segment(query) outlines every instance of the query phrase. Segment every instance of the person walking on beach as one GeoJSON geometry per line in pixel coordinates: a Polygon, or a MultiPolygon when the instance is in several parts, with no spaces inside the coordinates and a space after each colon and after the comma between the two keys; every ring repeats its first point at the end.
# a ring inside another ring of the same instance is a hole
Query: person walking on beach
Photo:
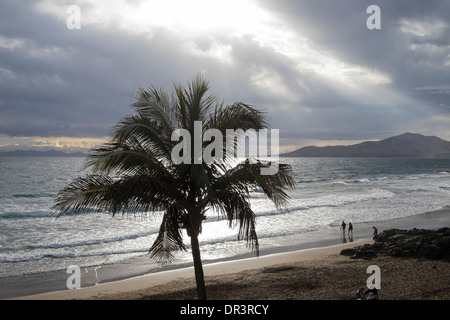
{"type": "Polygon", "coordinates": [[[344,221],[342,221],[341,228],[339,228],[343,230],[343,233],[345,233],[346,225],[344,221]]]}
{"type": "Polygon", "coordinates": [[[348,229],[348,235],[351,239],[353,236],[353,227],[351,222],[349,222],[348,229]]]}
{"type": "Polygon", "coordinates": [[[342,234],[344,240],[345,238],[345,233],[346,225],[344,221],[343,220],[340,228],[341,230],[342,228],[342,234]]]}

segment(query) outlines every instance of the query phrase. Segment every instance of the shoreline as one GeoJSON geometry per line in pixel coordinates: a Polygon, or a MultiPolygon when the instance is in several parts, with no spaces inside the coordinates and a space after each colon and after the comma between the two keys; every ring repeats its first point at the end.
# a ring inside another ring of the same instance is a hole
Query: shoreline
{"type": "MultiPolygon", "coordinates": [[[[13,299],[26,300],[41,300],[102,299],[124,295],[129,298],[134,292],[158,286],[166,285],[171,282],[178,281],[194,281],[194,271],[192,266],[176,269],[163,271],[145,275],[100,284],[75,290],[66,290],[50,292],[27,296],[18,297],[13,299]]],[[[331,255],[339,254],[342,249],[350,248],[368,243],[373,243],[372,240],[367,239],[365,240],[358,240],[353,242],[323,247],[305,249],[294,251],[270,254],[259,257],[249,258],[211,263],[204,265],[204,271],[205,277],[212,277],[221,276],[256,270],[263,268],[269,268],[278,265],[289,264],[301,261],[310,262],[319,259],[327,258],[331,255]]]]}
{"type": "MultiPolygon", "coordinates": [[[[131,288],[126,285],[127,280],[131,283],[145,279],[154,279],[152,286],[156,285],[161,281],[167,281],[167,275],[174,275],[178,273],[181,278],[193,278],[192,263],[174,266],[168,266],[155,270],[149,270],[145,263],[149,257],[112,265],[98,267],[82,268],[86,270],[82,275],[83,281],[82,288],[77,290],[67,290],[66,281],[70,275],[65,271],[26,276],[17,283],[15,279],[10,279],[9,285],[15,284],[15,288],[10,288],[10,292],[4,292],[0,299],[89,299],[106,295],[120,295],[120,288],[126,287],[128,292],[135,291],[136,287],[131,288]],[[99,284],[95,278],[100,271],[103,280],[99,284]],[[30,283],[39,286],[39,288],[31,288],[30,283]],[[85,285],[89,280],[92,285],[85,285]],[[59,288],[54,284],[59,282],[59,288]],[[91,280],[87,279],[90,275],[91,280]],[[102,292],[98,290],[107,290],[102,292]]],[[[222,269],[221,274],[229,273],[245,265],[247,261],[272,261],[268,264],[278,264],[277,258],[286,255],[295,255],[298,259],[301,252],[306,257],[315,252],[322,252],[346,248],[356,246],[362,243],[373,242],[370,238],[372,231],[372,226],[376,225],[379,231],[395,228],[402,229],[436,229],[446,226],[450,226],[450,208],[444,208],[440,210],[419,215],[382,222],[373,223],[354,224],[354,233],[353,242],[348,241],[344,243],[340,237],[341,233],[337,227],[303,234],[305,241],[299,245],[265,249],[261,249],[260,258],[255,258],[252,252],[246,255],[211,261],[204,261],[205,276],[209,276],[206,270],[213,270],[219,266],[227,265],[228,269],[222,269]],[[235,264],[235,267],[228,267],[235,264]]],[[[8,283],[2,283],[2,287],[8,286],[8,283]]]]}

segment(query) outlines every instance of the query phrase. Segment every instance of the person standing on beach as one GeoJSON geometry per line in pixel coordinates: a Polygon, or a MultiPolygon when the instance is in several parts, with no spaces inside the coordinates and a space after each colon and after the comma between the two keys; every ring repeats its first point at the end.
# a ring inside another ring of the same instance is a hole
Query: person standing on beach
{"type": "Polygon", "coordinates": [[[348,235],[351,239],[353,236],[353,227],[351,222],[349,222],[348,231],[348,235]]]}
{"type": "Polygon", "coordinates": [[[342,221],[341,228],[339,228],[343,230],[343,234],[345,237],[345,233],[346,225],[344,221],[342,221]]]}

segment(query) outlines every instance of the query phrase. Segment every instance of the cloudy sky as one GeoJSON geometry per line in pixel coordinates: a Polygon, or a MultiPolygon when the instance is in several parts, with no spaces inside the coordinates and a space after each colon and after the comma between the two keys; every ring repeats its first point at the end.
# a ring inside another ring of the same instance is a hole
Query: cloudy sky
{"type": "Polygon", "coordinates": [[[136,88],[155,85],[172,91],[172,83],[185,84],[200,72],[209,80],[213,93],[228,104],[239,101],[251,104],[266,111],[273,128],[280,129],[280,144],[285,151],[308,145],[352,144],[365,140],[382,139],[409,131],[450,139],[450,1],[446,0],[213,0],[67,0],[0,0],[0,150],[22,149],[39,147],[76,149],[89,148],[104,141],[112,126],[125,116],[131,114],[136,88]],[[366,21],[375,22],[367,7],[377,4],[380,9],[380,29],[369,29],[366,21]]]}

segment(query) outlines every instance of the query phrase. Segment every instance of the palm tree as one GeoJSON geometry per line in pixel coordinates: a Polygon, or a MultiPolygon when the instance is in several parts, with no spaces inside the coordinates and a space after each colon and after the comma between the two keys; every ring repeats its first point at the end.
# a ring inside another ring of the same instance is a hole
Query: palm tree
{"type": "MultiPolygon", "coordinates": [[[[163,211],[159,234],[149,251],[153,259],[172,259],[174,250],[188,250],[181,235],[184,228],[190,238],[197,289],[198,299],[207,299],[198,237],[202,230],[202,223],[206,218],[205,212],[211,208],[226,217],[230,227],[238,225],[238,239],[244,239],[259,256],[258,240],[255,228],[255,215],[250,206],[249,189],[255,187],[262,189],[278,208],[282,208],[289,199],[287,192],[294,184],[289,165],[279,164],[278,172],[273,175],[261,175],[260,170],[263,165],[259,160],[256,164],[245,163],[234,166],[225,151],[222,161],[175,164],[170,153],[179,141],[172,141],[172,132],[181,128],[193,133],[195,121],[202,121],[202,131],[215,128],[226,135],[226,129],[260,130],[268,127],[263,113],[244,103],[237,103],[227,106],[218,103],[215,95],[207,95],[209,84],[201,75],[192,80],[187,89],[175,84],[172,95],[159,88],[139,89],[136,94],[137,102],[133,104],[136,114],[124,118],[114,127],[113,134],[109,142],[91,151],[84,167],[92,169],[92,173],[77,179],[57,194],[53,208],[61,216],[69,211],[74,212],[87,209],[117,214],[163,211]]],[[[207,142],[203,142],[202,148],[206,148],[207,142]]]]}

